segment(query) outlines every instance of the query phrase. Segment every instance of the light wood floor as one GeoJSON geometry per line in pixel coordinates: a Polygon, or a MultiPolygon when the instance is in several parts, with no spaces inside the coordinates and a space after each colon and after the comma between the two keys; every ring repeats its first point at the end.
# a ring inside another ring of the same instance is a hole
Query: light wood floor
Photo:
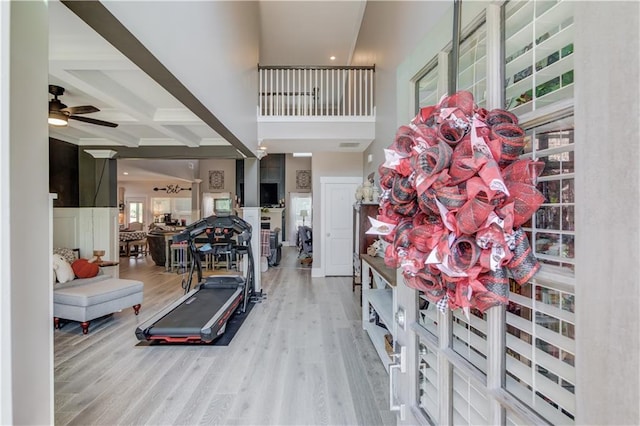
{"type": "Polygon", "coordinates": [[[267,300],[255,306],[229,346],[139,346],[134,333],[136,325],[182,294],[179,274],[163,272],[163,268],[154,266],[152,259],[120,259],[120,278],[135,278],[144,281],[144,299],[139,318],[129,309],[91,323],[89,335],[82,335],[79,324],[71,323],[55,331],[55,424],[113,424],[186,425],[204,424],[247,425],[388,425],[396,423],[394,414],[389,411],[388,377],[370,341],[360,325],[359,287],[352,294],[350,277],[311,278],[310,268],[298,265],[295,248],[284,248],[282,264],[262,274],[267,300]]]}

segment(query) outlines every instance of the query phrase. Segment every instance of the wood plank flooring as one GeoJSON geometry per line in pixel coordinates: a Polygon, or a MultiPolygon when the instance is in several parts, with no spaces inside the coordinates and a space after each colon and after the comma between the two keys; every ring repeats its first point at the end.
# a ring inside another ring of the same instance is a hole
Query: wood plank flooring
{"type": "Polygon", "coordinates": [[[89,335],[83,335],[78,323],[70,323],[54,332],[55,384],[55,423],[61,425],[118,424],[151,425],[396,425],[395,414],[388,410],[388,376],[360,322],[359,289],[352,293],[350,277],[311,278],[310,268],[298,264],[295,248],[284,247],[281,266],[271,268],[262,275],[262,284],[268,298],[255,306],[229,346],[141,346],[134,335],[136,325],[182,295],[181,276],[154,265],[150,257],[135,259],[120,258],[120,278],[134,278],[144,281],[144,300],[138,317],[129,309],[91,323],[89,335]]]}

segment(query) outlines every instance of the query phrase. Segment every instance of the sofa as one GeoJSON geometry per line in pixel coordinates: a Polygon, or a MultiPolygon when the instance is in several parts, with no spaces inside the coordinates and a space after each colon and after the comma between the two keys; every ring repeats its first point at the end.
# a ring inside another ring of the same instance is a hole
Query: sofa
{"type": "Polygon", "coordinates": [[[90,321],[113,313],[132,306],[134,311],[137,316],[143,300],[143,282],[136,280],[114,278],[101,272],[97,275],[89,278],[77,278],[62,282],[54,282],[53,287],[53,305],[54,325],[56,329],[60,328],[62,319],[80,322],[83,334],[88,334],[90,321]]]}

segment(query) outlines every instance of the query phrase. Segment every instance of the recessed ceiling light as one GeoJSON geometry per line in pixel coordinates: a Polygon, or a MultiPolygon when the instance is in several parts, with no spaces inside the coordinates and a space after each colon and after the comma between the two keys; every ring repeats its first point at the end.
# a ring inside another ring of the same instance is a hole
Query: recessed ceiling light
{"type": "Polygon", "coordinates": [[[311,157],[312,155],[312,153],[308,152],[294,152],[293,155],[293,157],[311,157]]]}
{"type": "Polygon", "coordinates": [[[127,175],[130,173],[126,172],[123,172],[123,175],[127,175]]]}
{"type": "Polygon", "coordinates": [[[333,61],[337,58],[335,56],[331,56],[330,59],[332,61],[333,61]]]}

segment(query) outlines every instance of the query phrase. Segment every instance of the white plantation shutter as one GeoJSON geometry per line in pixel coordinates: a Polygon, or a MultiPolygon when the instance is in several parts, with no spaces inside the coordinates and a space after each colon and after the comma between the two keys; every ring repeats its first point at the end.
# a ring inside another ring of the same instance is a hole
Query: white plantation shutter
{"type": "Polygon", "coordinates": [[[573,14],[574,2],[565,0],[561,1],[510,1],[505,6],[505,107],[518,115],[535,110],[573,96],[573,14]]]}
{"type": "MultiPolygon", "coordinates": [[[[573,11],[575,3],[563,1],[510,1],[501,6],[487,6],[462,37],[458,62],[457,90],[471,91],[478,106],[486,106],[486,99],[505,99],[504,107],[517,115],[526,134],[526,146],[521,157],[542,161],[546,167],[537,181],[537,188],[546,198],[541,208],[523,227],[542,268],[531,281],[521,286],[511,281],[508,307],[492,308],[484,313],[472,309],[467,317],[460,309],[443,315],[417,291],[417,317],[411,327],[418,339],[417,363],[418,405],[426,420],[436,424],[476,425],[497,424],[518,425],[541,424],[573,424],[576,409],[575,388],[575,240],[574,151],[575,145],[573,111],[573,11]],[[504,84],[486,76],[486,70],[498,68],[501,60],[494,52],[503,48],[504,84]],[[504,31],[502,36],[493,31],[502,18],[504,31]]],[[[436,103],[426,100],[436,90],[433,60],[416,82],[416,100],[420,107],[436,103]]]]}

